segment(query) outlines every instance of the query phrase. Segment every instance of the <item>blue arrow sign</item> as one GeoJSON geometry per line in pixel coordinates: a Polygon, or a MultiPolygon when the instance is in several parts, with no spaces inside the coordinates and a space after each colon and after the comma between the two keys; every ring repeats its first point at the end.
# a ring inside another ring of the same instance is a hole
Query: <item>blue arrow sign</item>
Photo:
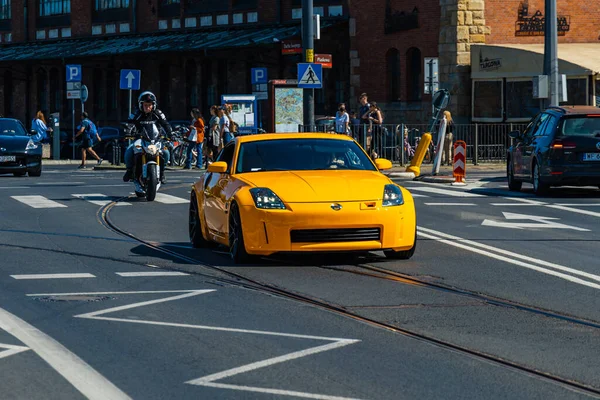
{"type": "Polygon", "coordinates": [[[66,65],[66,82],[81,82],[82,78],[82,76],[81,65],[66,65]]]}
{"type": "Polygon", "coordinates": [[[141,75],[141,71],[139,70],[122,69],[120,72],[120,89],[133,90],[140,90],[141,75]]]}
{"type": "Polygon", "coordinates": [[[298,88],[322,88],[322,65],[313,63],[297,63],[298,79],[298,88]]]}

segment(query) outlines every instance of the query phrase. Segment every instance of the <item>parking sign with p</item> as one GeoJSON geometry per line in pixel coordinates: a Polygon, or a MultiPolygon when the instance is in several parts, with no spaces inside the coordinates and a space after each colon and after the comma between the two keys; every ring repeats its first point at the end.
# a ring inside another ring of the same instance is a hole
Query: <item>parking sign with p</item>
{"type": "Polygon", "coordinates": [[[267,68],[252,68],[251,71],[251,83],[252,85],[259,84],[264,84],[268,83],[267,72],[267,68]]]}
{"type": "Polygon", "coordinates": [[[66,82],[81,82],[82,78],[81,69],[81,65],[66,65],[66,82]]]}

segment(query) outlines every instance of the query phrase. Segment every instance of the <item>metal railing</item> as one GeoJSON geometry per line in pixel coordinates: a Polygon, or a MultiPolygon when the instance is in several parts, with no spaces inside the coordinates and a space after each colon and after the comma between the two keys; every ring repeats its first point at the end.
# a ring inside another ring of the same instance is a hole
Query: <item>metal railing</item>
{"type": "MultiPolygon", "coordinates": [[[[453,141],[462,140],[467,144],[467,160],[476,165],[480,163],[504,163],[506,159],[506,153],[511,144],[511,138],[507,135],[512,131],[523,130],[527,124],[506,123],[500,124],[475,124],[454,124],[453,129],[453,141]]],[[[378,157],[385,158],[395,163],[405,165],[410,163],[410,148],[404,145],[403,136],[406,128],[408,132],[407,142],[412,149],[416,148],[421,137],[427,130],[429,124],[384,124],[375,128],[369,133],[369,125],[357,125],[351,126],[352,136],[368,151],[374,150],[378,157]]],[[[335,134],[332,125],[316,125],[311,130],[309,126],[299,125],[299,132],[325,132],[335,134]]],[[[433,139],[423,163],[433,163],[435,148],[437,144],[437,132],[431,132],[433,139]]]]}

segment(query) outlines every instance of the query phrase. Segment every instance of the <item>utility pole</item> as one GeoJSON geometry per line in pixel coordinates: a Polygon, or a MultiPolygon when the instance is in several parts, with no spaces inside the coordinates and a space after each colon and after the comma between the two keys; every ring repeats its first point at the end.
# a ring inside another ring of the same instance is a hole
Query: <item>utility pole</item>
{"type": "MultiPolygon", "coordinates": [[[[302,37],[303,61],[307,63],[314,63],[313,11],[313,0],[302,0],[302,37]]],[[[313,131],[315,123],[314,112],[314,89],[310,88],[304,90],[303,102],[304,116],[304,124],[309,126],[307,131],[313,131]]]]}
{"type": "Polygon", "coordinates": [[[557,0],[545,0],[545,36],[544,59],[544,75],[548,75],[549,86],[548,95],[549,105],[555,106],[559,106],[559,86],[558,51],[557,16],[557,0]]]}

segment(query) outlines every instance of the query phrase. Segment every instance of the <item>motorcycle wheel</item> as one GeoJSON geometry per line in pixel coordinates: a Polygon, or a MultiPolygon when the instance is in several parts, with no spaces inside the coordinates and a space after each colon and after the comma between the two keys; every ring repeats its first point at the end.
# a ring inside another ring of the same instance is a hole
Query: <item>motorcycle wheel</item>
{"type": "Polygon", "coordinates": [[[158,175],[157,166],[154,164],[150,164],[147,171],[148,175],[146,183],[146,201],[154,201],[157,192],[158,180],[158,175]]]}

